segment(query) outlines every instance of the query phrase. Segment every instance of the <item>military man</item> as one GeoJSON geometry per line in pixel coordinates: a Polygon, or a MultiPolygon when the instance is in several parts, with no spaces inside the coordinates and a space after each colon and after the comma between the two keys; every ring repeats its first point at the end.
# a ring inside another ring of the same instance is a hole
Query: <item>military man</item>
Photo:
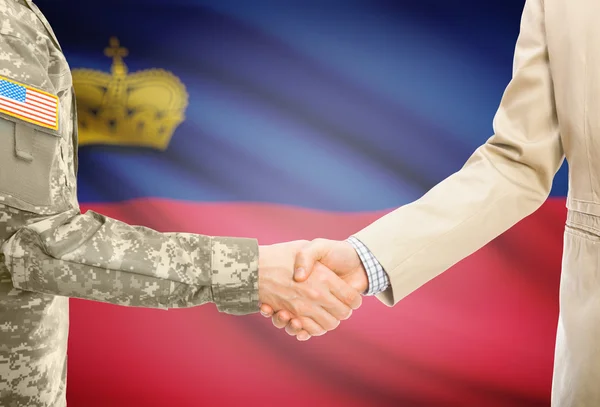
{"type": "Polygon", "coordinates": [[[70,69],[50,25],[31,0],[0,0],[0,385],[0,405],[15,407],[58,407],[66,405],[66,352],[68,329],[68,296],[122,305],[157,308],[189,307],[214,302],[220,312],[241,315],[258,311],[260,301],[300,317],[311,335],[317,335],[335,327],[360,305],[360,295],[328,269],[321,267],[308,283],[294,283],[292,279],[294,258],[304,241],[259,247],[254,239],[208,236],[185,233],[159,233],[148,228],[128,225],[94,212],[80,213],[76,195],[77,151],[77,113],[70,69]]]}

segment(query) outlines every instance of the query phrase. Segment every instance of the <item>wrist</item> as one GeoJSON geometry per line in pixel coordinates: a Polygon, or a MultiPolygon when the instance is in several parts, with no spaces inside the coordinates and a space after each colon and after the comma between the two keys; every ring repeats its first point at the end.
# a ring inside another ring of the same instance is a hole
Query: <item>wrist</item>
{"type": "Polygon", "coordinates": [[[364,295],[368,290],[369,286],[369,281],[368,274],[364,266],[361,261],[361,264],[359,269],[357,272],[358,276],[357,280],[358,280],[357,288],[356,286],[357,291],[364,295]]]}
{"type": "Polygon", "coordinates": [[[342,241],[341,243],[345,246],[344,250],[352,259],[351,264],[357,265],[356,266],[349,276],[348,283],[356,290],[360,293],[363,294],[368,290],[369,284],[368,274],[365,268],[362,260],[358,252],[354,246],[351,241],[342,241]]]}

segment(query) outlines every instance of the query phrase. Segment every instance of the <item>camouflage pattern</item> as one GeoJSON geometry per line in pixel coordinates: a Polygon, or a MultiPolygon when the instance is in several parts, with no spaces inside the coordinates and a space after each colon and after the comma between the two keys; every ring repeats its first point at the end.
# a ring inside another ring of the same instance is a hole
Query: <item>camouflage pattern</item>
{"type": "MultiPolygon", "coordinates": [[[[58,131],[37,128],[33,162],[23,162],[9,154],[0,161],[0,174],[20,174],[33,169],[48,176],[33,196],[23,192],[32,186],[26,180],[0,183],[0,405],[8,407],[66,406],[66,353],[68,329],[68,296],[128,306],[167,308],[191,307],[214,301],[219,311],[239,315],[258,311],[258,246],[254,239],[214,237],[183,233],[160,233],[145,227],[132,226],[91,211],[80,213],[76,195],[77,151],[77,117],[70,70],[54,34],[39,10],[28,0],[0,0],[0,75],[56,95],[60,98],[58,131]]],[[[0,112],[0,151],[14,152],[17,126],[33,126],[0,112]]]]}

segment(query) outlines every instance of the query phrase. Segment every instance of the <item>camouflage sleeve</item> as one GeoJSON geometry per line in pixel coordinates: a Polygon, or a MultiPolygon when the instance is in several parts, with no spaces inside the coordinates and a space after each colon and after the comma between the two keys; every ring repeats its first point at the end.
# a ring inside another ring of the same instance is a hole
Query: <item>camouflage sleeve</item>
{"type": "Polygon", "coordinates": [[[131,226],[91,211],[82,214],[74,209],[57,215],[49,216],[21,228],[3,244],[2,251],[12,276],[14,286],[19,289],[130,306],[165,308],[191,307],[213,301],[221,312],[240,315],[258,311],[258,247],[255,240],[244,238],[216,237],[183,233],[161,233],[145,227],[131,226]]]}
{"type": "Polygon", "coordinates": [[[6,102],[0,110],[0,240],[4,261],[10,272],[15,287],[24,290],[100,301],[123,305],[164,308],[194,306],[213,301],[221,312],[243,314],[258,311],[257,243],[251,239],[211,237],[193,234],[161,233],[147,228],[128,225],[93,212],[81,213],[77,201],[76,187],[78,126],[70,68],[48,22],[31,1],[19,2],[0,0],[0,97],[6,102]]]}

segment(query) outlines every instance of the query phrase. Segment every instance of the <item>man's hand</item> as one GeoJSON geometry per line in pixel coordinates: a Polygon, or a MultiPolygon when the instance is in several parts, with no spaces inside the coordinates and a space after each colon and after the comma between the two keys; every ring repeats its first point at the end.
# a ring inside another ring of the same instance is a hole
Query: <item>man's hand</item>
{"type": "Polygon", "coordinates": [[[361,293],[367,290],[368,286],[368,280],[366,272],[358,255],[352,245],[346,241],[341,241],[322,239],[315,239],[300,250],[296,257],[294,279],[299,282],[305,281],[312,271],[314,266],[318,261],[333,271],[356,290],[361,293]]]}
{"type": "Polygon", "coordinates": [[[321,264],[317,264],[310,278],[306,275],[301,278],[302,282],[293,281],[294,261],[297,257],[301,248],[307,245],[307,241],[296,241],[268,246],[259,246],[259,300],[265,307],[267,303],[270,311],[284,311],[287,318],[286,323],[292,318],[300,324],[307,335],[317,336],[334,329],[338,326],[340,321],[349,317],[353,309],[357,309],[361,304],[362,299],[358,292],[321,264]]]}
{"type": "MultiPolygon", "coordinates": [[[[368,289],[368,277],[361,261],[353,246],[349,242],[321,239],[316,239],[300,249],[296,257],[294,279],[298,282],[306,281],[312,273],[318,269],[321,264],[333,271],[360,294],[368,289]]],[[[285,327],[289,335],[296,335],[299,340],[308,340],[312,335],[304,325],[303,320],[296,318],[284,309],[279,311],[268,306],[271,304],[265,301],[261,306],[261,313],[266,317],[272,317],[274,325],[279,328],[285,327]]]]}

